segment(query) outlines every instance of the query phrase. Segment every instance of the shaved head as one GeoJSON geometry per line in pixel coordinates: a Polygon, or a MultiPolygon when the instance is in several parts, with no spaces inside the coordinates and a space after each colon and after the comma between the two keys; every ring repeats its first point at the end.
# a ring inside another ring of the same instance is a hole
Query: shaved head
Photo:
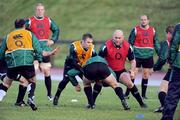
{"type": "Polygon", "coordinates": [[[114,31],[113,36],[113,43],[114,43],[116,47],[120,47],[124,40],[124,38],[123,31],[119,29],[118,29],[114,31]]]}
{"type": "Polygon", "coordinates": [[[118,29],[114,31],[113,36],[119,35],[123,35],[123,31],[119,29],[118,29]]]}

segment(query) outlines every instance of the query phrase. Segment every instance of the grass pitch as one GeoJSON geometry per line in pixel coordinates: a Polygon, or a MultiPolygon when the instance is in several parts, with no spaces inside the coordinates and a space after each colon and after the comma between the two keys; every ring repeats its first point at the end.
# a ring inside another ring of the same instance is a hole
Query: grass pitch
{"type": "MultiPolygon", "coordinates": [[[[140,119],[149,120],[160,120],[161,114],[152,112],[159,106],[159,102],[157,96],[158,87],[148,87],[148,91],[147,95],[149,99],[145,101],[148,105],[147,109],[140,108],[138,104],[131,94],[130,99],[126,100],[128,101],[131,107],[131,111],[124,111],[122,106],[118,98],[114,92],[111,88],[103,88],[101,93],[102,94],[98,96],[96,104],[96,109],[92,110],[85,109],[86,102],[86,98],[84,92],[82,91],[79,93],[75,91],[74,87],[69,83],[61,95],[61,99],[59,101],[59,105],[55,107],[46,97],[46,91],[45,86],[43,81],[38,81],[36,89],[36,95],[35,100],[38,107],[38,110],[35,112],[30,109],[30,107],[18,107],[14,106],[17,94],[18,88],[18,82],[14,82],[12,86],[9,90],[4,100],[0,104],[0,120],[136,120],[140,119]],[[72,99],[77,99],[77,102],[71,102],[72,99]]],[[[180,115],[177,113],[180,113],[180,106],[178,106],[175,115],[174,120],[180,120],[180,115]]],[[[53,94],[55,94],[58,85],[58,81],[53,81],[53,94]]],[[[28,99],[26,95],[25,100],[28,99]]],[[[125,87],[122,88],[125,89],[125,87]]]]}

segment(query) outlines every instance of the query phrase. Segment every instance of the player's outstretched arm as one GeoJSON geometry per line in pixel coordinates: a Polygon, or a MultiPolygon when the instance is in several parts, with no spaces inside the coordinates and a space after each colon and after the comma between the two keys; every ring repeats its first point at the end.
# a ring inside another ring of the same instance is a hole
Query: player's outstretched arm
{"type": "Polygon", "coordinates": [[[52,51],[48,52],[49,51],[43,51],[42,54],[44,56],[49,56],[56,55],[60,50],[60,48],[58,47],[56,48],[52,51]]]}

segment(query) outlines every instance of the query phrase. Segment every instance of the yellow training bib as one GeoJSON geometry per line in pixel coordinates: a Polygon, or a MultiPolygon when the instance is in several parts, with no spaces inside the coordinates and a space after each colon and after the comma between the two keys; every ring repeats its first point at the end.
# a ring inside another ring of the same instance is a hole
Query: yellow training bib
{"type": "Polygon", "coordinates": [[[30,32],[24,29],[17,29],[19,30],[15,30],[9,34],[8,33],[6,44],[7,42],[7,48],[6,53],[11,53],[13,51],[21,49],[28,50],[33,50],[32,43],[32,36],[30,32]]]}
{"type": "Polygon", "coordinates": [[[86,51],[82,48],[81,43],[81,41],[77,41],[72,43],[74,46],[76,50],[78,61],[78,63],[82,66],[84,66],[87,60],[92,56],[92,52],[94,48],[94,45],[91,45],[89,49],[86,51]]]}

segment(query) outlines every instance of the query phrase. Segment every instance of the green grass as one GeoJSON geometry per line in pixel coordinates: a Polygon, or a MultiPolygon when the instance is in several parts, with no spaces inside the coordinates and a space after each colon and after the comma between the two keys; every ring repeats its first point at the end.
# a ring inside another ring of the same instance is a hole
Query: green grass
{"type": "MultiPolygon", "coordinates": [[[[44,0],[43,2],[46,7],[46,12],[48,16],[52,17],[61,28],[61,32],[60,39],[80,39],[82,34],[85,32],[92,32],[96,39],[97,40],[104,40],[111,37],[113,30],[120,28],[124,30],[126,37],[128,37],[130,31],[135,25],[139,23],[139,16],[143,14],[149,15],[151,21],[151,25],[155,26],[160,36],[160,40],[165,37],[164,32],[165,27],[169,24],[175,24],[179,22],[179,14],[180,7],[179,9],[180,2],[177,0],[151,0],[147,1],[135,0],[90,0],[50,0],[44,0]]],[[[0,26],[1,24],[0,31],[0,37],[4,36],[8,32],[13,29],[13,24],[14,20],[18,17],[28,18],[34,14],[34,5],[38,2],[42,2],[42,0],[12,0],[14,1],[8,0],[0,0],[0,10],[2,11],[0,14],[0,26]]]]}
{"type": "MultiPolygon", "coordinates": [[[[43,81],[38,81],[36,92],[36,97],[35,99],[38,106],[38,111],[35,112],[30,109],[30,107],[26,107],[22,108],[14,106],[14,101],[15,103],[18,88],[18,84],[16,81],[9,90],[6,97],[5,98],[0,104],[0,120],[56,120],[137,120],[136,115],[139,114],[144,114],[144,120],[158,120],[161,118],[161,114],[157,114],[153,113],[154,109],[158,107],[159,103],[157,97],[157,92],[158,88],[156,87],[150,87],[149,86],[147,96],[150,98],[145,102],[149,105],[147,109],[141,109],[135,100],[131,95],[128,101],[131,106],[131,111],[124,111],[119,101],[119,100],[111,88],[103,88],[101,95],[98,96],[96,104],[97,106],[95,110],[88,110],[83,107],[87,104],[86,99],[86,98],[83,91],[79,93],[75,92],[75,91],[71,84],[69,84],[65,90],[63,92],[60,100],[59,101],[59,105],[56,107],[53,106],[52,103],[47,100],[45,87],[43,81]],[[76,99],[79,101],[75,103],[71,103],[71,99],[76,99]]],[[[178,114],[180,111],[180,106],[178,106],[176,111],[174,120],[179,120],[180,118],[178,114]]],[[[55,93],[58,83],[57,81],[53,81],[53,93],[55,93]]]]}

